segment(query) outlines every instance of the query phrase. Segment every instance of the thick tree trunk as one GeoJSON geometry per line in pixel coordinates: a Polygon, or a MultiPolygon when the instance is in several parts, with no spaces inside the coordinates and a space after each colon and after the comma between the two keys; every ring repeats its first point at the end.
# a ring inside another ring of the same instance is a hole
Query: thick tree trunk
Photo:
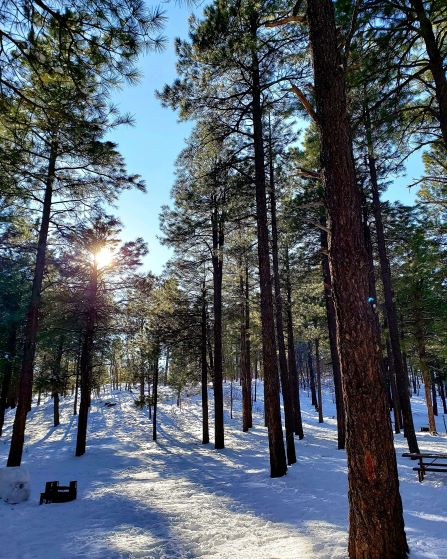
{"type": "Polygon", "coordinates": [[[429,60],[429,65],[435,85],[435,93],[438,104],[438,116],[442,135],[444,143],[447,149],[447,80],[444,68],[445,63],[433,30],[433,26],[425,11],[423,0],[411,0],[411,5],[416,14],[417,19],[419,23],[419,33],[425,44],[429,60]]]}
{"type": "Polygon", "coordinates": [[[16,354],[17,336],[17,329],[16,325],[12,325],[8,335],[6,351],[7,354],[6,359],[6,364],[4,368],[0,396],[0,437],[2,434],[7,403],[7,398],[10,386],[16,354]]]}
{"type": "Polygon", "coordinates": [[[222,337],[222,288],[223,266],[223,254],[224,236],[223,225],[219,217],[217,209],[215,209],[212,216],[213,256],[212,255],[213,271],[213,300],[214,322],[214,371],[213,382],[214,388],[215,448],[220,449],[224,448],[224,422],[223,399],[223,360],[222,337]]]}
{"type": "Polygon", "coordinates": [[[39,234],[31,297],[27,312],[24,334],[24,341],[22,363],[19,383],[18,400],[7,466],[9,467],[20,466],[23,450],[27,414],[31,407],[32,397],[33,373],[35,350],[43,279],[45,267],[47,242],[50,220],[57,153],[57,144],[53,143],[50,150],[43,206],[39,234]]]}
{"type": "Polygon", "coordinates": [[[75,456],[81,456],[85,453],[87,432],[88,415],[91,399],[91,383],[93,352],[94,337],[96,327],[97,309],[98,271],[95,263],[92,269],[92,274],[89,287],[88,300],[87,318],[80,360],[80,394],[81,394],[78,418],[78,423],[76,449],[75,456]]]}
{"type": "Polygon", "coordinates": [[[320,358],[319,349],[319,340],[318,337],[315,341],[315,353],[316,361],[317,383],[317,389],[318,405],[319,423],[323,423],[323,422],[322,395],[321,372],[320,358]]]}
{"type": "MultiPolygon", "coordinates": [[[[336,328],[336,320],[335,309],[332,294],[332,284],[330,274],[328,251],[328,239],[327,232],[322,228],[320,237],[322,253],[322,264],[324,288],[325,302],[328,326],[329,338],[334,384],[337,421],[337,442],[339,450],[345,448],[346,431],[345,426],[345,413],[342,392],[339,352],[337,347],[336,328]]],[[[326,226],[326,218],[322,218],[322,225],[326,226]]]]}
{"type": "Polygon", "coordinates": [[[209,444],[209,427],[208,404],[208,375],[207,352],[207,324],[206,301],[206,296],[205,287],[203,287],[202,292],[201,323],[201,379],[202,413],[202,444],[209,444]]]}
{"type": "Polygon", "coordinates": [[[374,216],[382,282],[384,294],[385,306],[388,327],[390,340],[392,365],[394,369],[401,410],[402,412],[404,432],[410,452],[418,453],[419,449],[414,426],[409,391],[408,375],[405,369],[403,356],[401,350],[397,311],[392,284],[391,272],[386,244],[378,184],[376,162],[374,155],[369,112],[365,109],[365,119],[368,137],[368,161],[371,183],[374,216]]]}
{"type": "Polygon", "coordinates": [[[294,411],[294,427],[295,433],[301,441],[304,437],[300,401],[297,363],[296,357],[293,325],[292,304],[292,296],[290,272],[290,267],[288,247],[286,247],[285,254],[286,278],[287,313],[287,346],[288,368],[292,389],[292,400],[294,411]]]}
{"type": "Polygon", "coordinates": [[[243,432],[247,432],[252,426],[251,364],[250,347],[250,335],[249,331],[250,325],[249,289],[248,280],[248,270],[247,265],[242,271],[242,261],[240,264],[240,316],[241,321],[240,328],[240,368],[242,391],[242,426],[243,432]]]}
{"type": "Polygon", "coordinates": [[[395,453],[383,380],[380,370],[380,347],[374,323],[375,318],[368,302],[368,259],[362,225],[360,194],[356,181],[347,107],[344,70],[338,46],[333,0],[307,0],[307,10],[314,69],[316,110],[320,135],[320,155],[329,220],[329,257],[337,325],[337,345],[340,351],[342,385],[346,414],[347,447],[350,518],[348,554],[353,559],[394,559],[406,557],[408,552],[404,526],[395,453]]]}
{"type": "MultiPolygon", "coordinates": [[[[264,393],[266,420],[268,429],[271,477],[279,477],[286,474],[287,468],[280,409],[280,388],[277,362],[273,303],[269,248],[268,219],[266,197],[265,159],[262,116],[259,64],[256,52],[252,52],[252,109],[254,144],[256,205],[260,294],[260,309],[262,329],[263,368],[264,378],[264,393]]],[[[256,29],[254,25],[253,34],[256,41],[256,29]]]]}
{"type": "Polygon", "coordinates": [[[279,264],[278,251],[278,234],[276,210],[276,190],[271,136],[270,115],[269,117],[269,145],[270,195],[271,228],[272,250],[272,256],[274,287],[276,330],[276,336],[278,348],[278,355],[279,367],[282,390],[285,422],[287,459],[288,465],[296,463],[296,456],[294,438],[294,411],[291,385],[287,363],[286,349],[284,335],[283,314],[282,293],[281,295],[279,264]]]}

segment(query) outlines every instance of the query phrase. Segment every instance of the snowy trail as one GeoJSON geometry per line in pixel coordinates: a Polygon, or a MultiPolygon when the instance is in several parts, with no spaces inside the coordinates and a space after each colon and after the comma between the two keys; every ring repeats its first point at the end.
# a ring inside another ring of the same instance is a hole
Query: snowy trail
{"type": "MultiPolygon", "coordinates": [[[[241,433],[239,404],[236,400],[235,419],[226,418],[226,449],[216,452],[211,445],[201,446],[201,401],[193,396],[185,400],[181,411],[167,400],[160,405],[158,444],[152,443],[147,413],[134,407],[132,394],[117,391],[92,402],[87,453],[82,459],[73,457],[77,421],[71,416],[72,399],[68,397],[62,406],[62,425],[55,429],[51,427],[51,402],[31,412],[29,434],[24,460],[32,474],[32,499],[27,503],[11,507],[0,502],[1,545],[0,558],[18,559],[125,558],[178,559],[275,559],[308,558],[341,559],[346,557],[347,531],[347,485],[345,452],[336,450],[336,435],[331,398],[326,397],[325,424],[320,426],[307,398],[303,397],[305,439],[297,442],[298,464],[290,468],[286,478],[269,479],[266,429],[262,425],[262,401],[257,403],[254,429],[249,433],[241,433]],[[38,507],[38,498],[46,480],[78,481],[78,499],[71,503],[38,507]],[[113,400],[118,404],[111,408],[104,407],[104,400],[113,400]]],[[[447,559],[447,479],[440,476],[418,483],[410,461],[398,458],[407,530],[413,559],[447,559]]],[[[423,450],[446,451],[446,437],[426,437],[420,439],[423,450]]],[[[12,417],[9,413],[7,435],[0,440],[0,460],[6,456],[12,417]]],[[[396,436],[397,456],[406,450],[403,438],[396,436]]],[[[423,408],[416,405],[415,418],[424,424],[423,408]]]]}

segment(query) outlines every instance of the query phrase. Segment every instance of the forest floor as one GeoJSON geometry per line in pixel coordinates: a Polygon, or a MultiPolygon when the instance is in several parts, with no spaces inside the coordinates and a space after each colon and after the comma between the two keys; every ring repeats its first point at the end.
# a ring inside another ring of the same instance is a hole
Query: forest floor
{"type": "MultiPolygon", "coordinates": [[[[170,559],[344,559],[347,555],[347,484],[345,451],[337,451],[333,401],[329,392],[325,394],[324,410],[325,422],[321,425],[307,395],[302,395],[305,438],[296,442],[298,461],[284,478],[269,479],[267,434],[262,419],[262,397],[254,405],[254,428],[248,433],[241,432],[240,393],[236,387],[233,420],[229,416],[229,384],[225,388],[226,410],[226,449],[217,451],[201,444],[201,406],[199,396],[192,394],[184,397],[180,410],[168,389],[163,389],[159,413],[159,442],[152,442],[147,410],[138,410],[133,403],[139,392],[108,391],[92,401],[86,456],[75,458],[76,418],[71,415],[73,400],[67,397],[61,404],[61,426],[52,428],[52,401],[48,399],[30,412],[23,464],[30,470],[32,493],[29,502],[16,505],[0,504],[0,557],[11,559],[107,559],[130,558],[170,559]],[[78,499],[70,503],[39,506],[39,495],[48,480],[78,481],[78,499]],[[105,407],[107,401],[117,402],[115,407],[105,407]]],[[[403,435],[395,435],[406,528],[412,559],[447,559],[447,476],[430,472],[422,484],[418,482],[413,462],[400,456],[407,450],[403,435]]],[[[418,436],[421,451],[447,452],[447,435],[436,437],[421,432],[418,436]]],[[[0,440],[0,465],[6,462],[13,416],[10,411],[4,436],[0,440]]],[[[427,422],[422,399],[413,397],[416,429],[427,422]]],[[[438,417],[438,431],[444,432],[442,417],[438,417]]]]}

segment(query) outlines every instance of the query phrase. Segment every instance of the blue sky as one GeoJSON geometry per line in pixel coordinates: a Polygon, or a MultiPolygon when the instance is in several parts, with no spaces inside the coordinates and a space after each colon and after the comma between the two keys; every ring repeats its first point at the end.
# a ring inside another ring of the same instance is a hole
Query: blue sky
{"type": "MultiPolygon", "coordinates": [[[[123,193],[119,199],[116,212],[124,224],[124,240],[132,240],[139,236],[144,238],[148,243],[150,252],[145,262],[145,267],[155,273],[160,273],[169,256],[169,249],[163,247],[157,239],[159,231],[159,214],[162,205],[170,203],[170,191],[174,181],[174,162],[193,126],[189,123],[179,123],[175,112],[169,109],[164,109],[154,95],[155,90],[162,88],[165,83],[170,83],[176,78],[174,43],[176,37],[187,38],[190,8],[171,2],[164,5],[167,18],[164,34],[167,39],[166,48],[160,53],[149,53],[142,58],[139,65],[142,76],[139,85],[125,87],[114,95],[114,101],[123,113],[131,113],[134,117],[135,125],[131,127],[122,127],[113,132],[111,139],[118,143],[121,152],[126,160],[129,172],[139,174],[146,180],[148,194],[132,191],[123,193]]],[[[422,174],[421,156],[417,154],[410,158],[407,168],[407,176],[397,178],[385,197],[391,200],[400,200],[405,203],[413,203],[415,191],[409,192],[406,186],[422,174]]],[[[196,12],[201,13],[201,7],[196,12]]]]}

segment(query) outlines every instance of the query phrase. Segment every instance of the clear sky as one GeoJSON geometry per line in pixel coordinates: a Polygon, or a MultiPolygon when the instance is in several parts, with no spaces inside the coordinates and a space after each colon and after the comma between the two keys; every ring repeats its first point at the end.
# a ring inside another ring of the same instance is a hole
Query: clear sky
{"type": "MultiPolygon", "coordinates": [[[[163,5],[166,12],[167,20],[164,31],[167,41],[165,49],[160,53],[149,53],[142,58],[139,65],[142,76],[141,82],[136,86],[127,86],[114,95],[114,101],[123,113],[132,113],[136,124],[132,127],[122,127],[113,132],[111,139],[117,142],[127,164],[129,172],[139,174],[146,180],[148,194],[132,191],[123,193],[118,202],[116,213],[121,219],[124,225],[124,240],[132,240],[139,236],[144,238],[148,243],[150,252],[144,266],[156,274],[160,273],[170,254],[169,249],[163,247],[157,239],[159,231],[159,214],[162,205],[170,203],[170,191],[174,181],[174,162],[193,126],[189,123],[179,123],[175,112],[169,109],[164,109],[154,95],[155,90],[162,88],[165,83],[171,83],[176,77],[174,42],[175,37],[188,38],[188,16],[191,10],[186,6],[171,2],[163,5]]],[[[386,198],[411,204],[414,200],[415,191],[409,192],[407,186],[422,173],[421,156],[417,154],[409,160],[406,176],[397,178],[387,193],[386,198]]],[[[195,11],[201,14],[202,8],[198,7],[195,11]]]]}

